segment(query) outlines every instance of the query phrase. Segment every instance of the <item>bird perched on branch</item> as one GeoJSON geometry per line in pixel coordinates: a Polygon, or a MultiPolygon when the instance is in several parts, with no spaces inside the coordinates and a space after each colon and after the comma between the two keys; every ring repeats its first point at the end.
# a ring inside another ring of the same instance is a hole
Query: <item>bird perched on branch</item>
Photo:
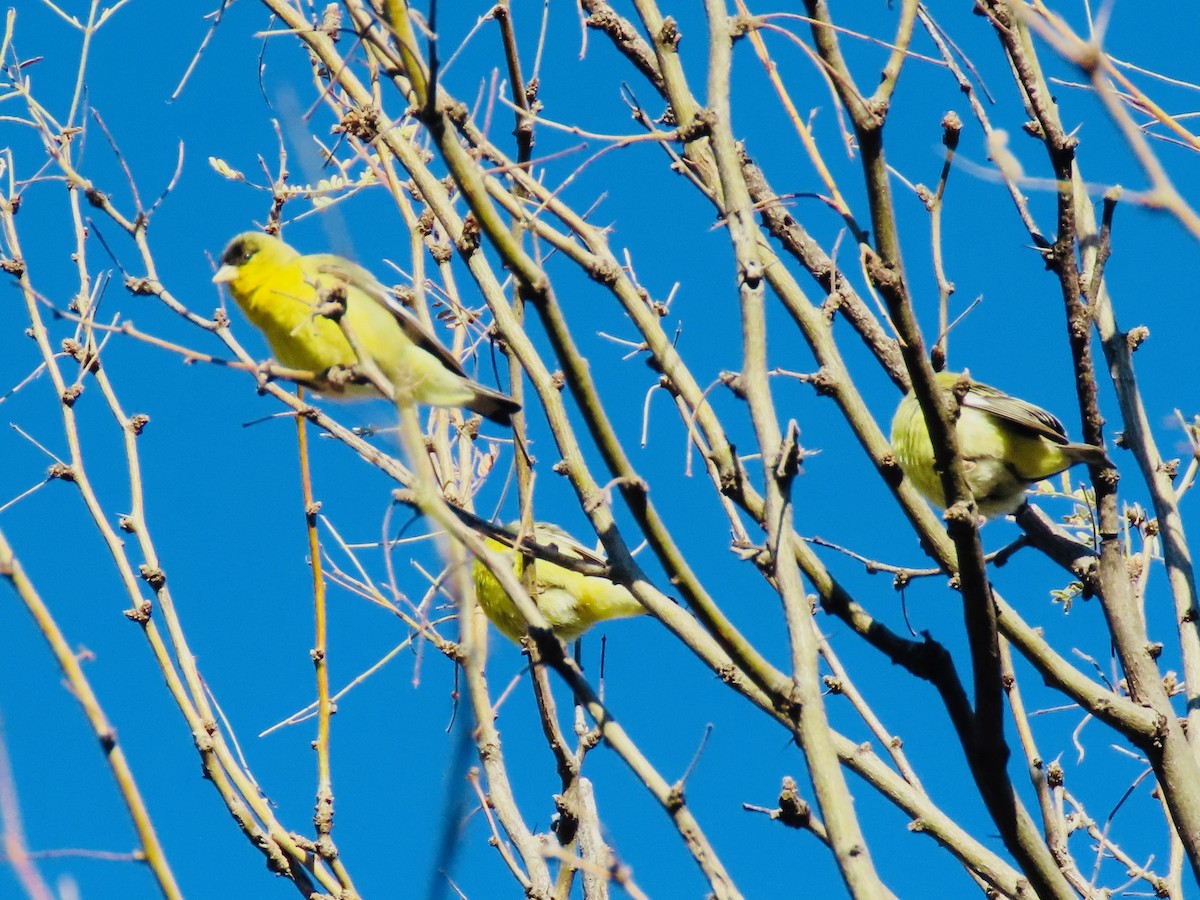
{"type": "MultiPolygon", "coordinates": [[[[935,380],[944,392],[962,393],[956,425],[959,450],[966,469],[966,477],[980,514],[988,518],[1013,512],[1024,502],[1027,488],[1078,463],[1110,464],[1103,448],[1069,441],[1062,423],[1046,410],[970,379],[969,373],[939,372],[935,380]]],[[[900,403],[892,423],[891,441],[898,464],[920,493],[940,509],[946,506],[941,479],[935,468],[933,450],[926,422],[914,392],[908,393],[900,403]]]]}
{"type": "MultiPolygon", "coordinates": [[[[602,576],[576,572],[543,558],[536,558],[534,564],[535,582],[530,594],[557,637],[568,644],[599,621],[643,615],[647,611],[627,589],[602,576]]],[[[527,631],[527,623],[511,599],[482,561],[476,558],[472,570],[478,602],[486,615],[506,637],[518,644],[527,631]]],[[[533,528],[533,542],[562,556],[606,566],[605,558],[588,549],[556,526],[538,522],[533,528]]],[[[520,527],[515,523],[506,529],[513,537],[507,544],[490,536],[485,542],[489,551],[520,578],[524,569],[524,557],[513,547],[520,527]]]]}
{"type": "MultiPolygon", "coordinates": [[[[351,367],[360,362],[355,345],[391,384],[397,404],[418,403],[441,407],[465,407],[499,424],[508,425],[520,405],[505,395],[468,379],[457,359],[363,267],[332,254],[302,255],[283,241],[265,233],[249,232],[236,236],[225,249],[214,282],[227,284],[232,296],[249,320],[264,334],[274,356],[282,365],[323,375],[337,367],[351,367]],[[343,326],[328,314],[338,301],[344,303],[343,326]]],[[[376,395],[380,392],[369,383],[347,384],[324,378],[316,387],[324,393],[354,397],[376,395]]]]}

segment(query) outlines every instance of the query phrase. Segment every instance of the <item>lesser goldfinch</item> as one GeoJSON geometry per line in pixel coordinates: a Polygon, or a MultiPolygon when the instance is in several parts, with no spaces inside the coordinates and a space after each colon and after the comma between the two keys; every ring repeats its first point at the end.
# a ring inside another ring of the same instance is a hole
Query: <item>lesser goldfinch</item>
{"type": "MultiPolygon", "coordinates": [[[[302,255],[283,241],[264,233],[248,232],[236,236],[225,249],[214,282],[227,284],[232,296],[251,322],[263,333],[276,359],[285,366],[321,374],[334,367],[351,367],[359,360],[340,325],[315,309],[334,296],[345,295],[345,321],[363,351],[391,383],[397,403],[417,402],[440,407],[465,407],[499,424],[508,425],[520,405],[505,395],[468,379],[456,358],[364,268],[333,254],[302,255]]],[[[322,382],[319,388],[326,393],[359,396],[379,393],[369,384],[339,385],[322,382]]]]}
{"type": "MultiPolygon", "coordinates": [[[[598,621],[642,615],[647,611],[627,589],[602,576],[584,575],[543,559],[534,562],[535,582],[531,595],[556,636],[564,642],[572,642],[598,621]]],[[[506,637],[518,644],[527,631],[527,624],[514,603],[485,565],[478,559],[473,562],[472,572],[479,604],[487,616],[506,637]]],[[[605,559],[582,545],[553,524],[537,523],[533,530],[533,541],[566,556],[604,565],[605,559]]],[[[490,552],[500,556],[520,577],[524,568],[524,557],[511,546],[489,537],[485,542],[490,552]]],[[[515,537],[519,528],[515,524],[507,528],[515,537]]]]}
{"type": "MultiPolygon", "coordinates": [[[[971,379],[962,400],[956,425],[959,450],[966,468],[966,476],[980,514],[988,518],[1013,512],[1024,502],[1027,487],[1079,463],[1108,463],[1103,448],[1068,441],[1063,424],[1046,410],[971,379]]],[[[935,471],[933,451],[925,419],[912,391],[901,400],[892,423],[891,441],[897,462],[921,494],[940,509],[946,506],[940,475],[935,471]]],[[[950,393],[964,375],[943,371],[936,376],[939,388],[950,393]]]]}

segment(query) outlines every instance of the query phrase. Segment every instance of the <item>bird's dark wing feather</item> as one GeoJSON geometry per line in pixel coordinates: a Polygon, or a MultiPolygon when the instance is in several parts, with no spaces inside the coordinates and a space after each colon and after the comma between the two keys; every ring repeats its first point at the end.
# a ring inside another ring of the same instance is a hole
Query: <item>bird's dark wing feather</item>
{"type": "Polygon", "coordinates": [[[316,254],[308,257],[317,271],[333,276],[362,291],[390,312],[407,337],[416,345],[438,359],[446,368],[463,377],[467,377],[457,358],[410,312],[399,303],[388,289],[381,284],[368,270],[343,258],[330,254],[316,254]]]}
{"type": "Polygon", "coordinates": [[[1063,424],[1054,416],[1045,410],[1028,402],[1015,398],[987,385],[974,382],[962,400],[963,405],[985,412],[1054,443],[1065,444],[1069,442],[1063,424]]]}
{"type": "MultiPolygon", "coordinates": [[[[535,526],[535,535],[525,534],[525,544],[535,544],[553,551],[564,557],[574,558],[601,567],[606,567],[608,563],[606,557],[587,547],[555,525],[539,521],[535,526]]],[[[490,534],[495,539],[511,547],[516,545],[517,535],[520,526],[518,522],[506,524],[501,533],[490,534]]]]}
{"type": "Polygon", "coordinates": [[[602,566],[608,566],[607,558],[587,547],[558,527],[549,523],[536,523],[535,529],[538,542],[550,547],[567,556],[576,557],[584,561],[602,566]]]}

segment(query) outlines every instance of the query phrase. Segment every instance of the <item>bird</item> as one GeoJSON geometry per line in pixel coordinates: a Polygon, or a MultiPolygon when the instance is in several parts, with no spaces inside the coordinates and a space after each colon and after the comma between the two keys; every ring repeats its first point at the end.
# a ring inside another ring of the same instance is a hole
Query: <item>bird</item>
{"type": "MultiPolygon", "coordinates": [[[[969,373],[944,372],[936,373],[936,382],[942,391],[951,392],[962,382],[965,386],[956,423],[958,447],[965,466],[965,475],[981,516],[987,519],[1015,512],[1025,501],[1025,490],[1035,483],[1081,463],[1111,465],[1103,448],[1087,444],[1070,442],[1062,423],[1048,411],[970,378],[969,373]]],[[[892,422],[891,441],[895,458],[906,476],[926,499],[943,510],[946,505],[941,479],[935,468],[933,450],[925,419],[914,393],[910,391],[900,402],[892,422]]]]}
{"type": "MultiPolygon", "coordinates": [[[[333,254],[303,255],[279,238],[260,232],[244,232],[234,237],[225,248],[213,282],[226,285],[240,309],[264,335],[277,361],[286,367],[323,374],[338,367],[353,367],[359,360],[341,325],[317,309],[336,296],[345,298],[344,320],[358,345],[391,384],[397,404],[417,402],[438,407],[465,407],[501,425],[511,425],[511,415],[521,408],[517,402],[468,378],[456,358],[365,268],[333,254]]],[[[378,388],[366,383],[348,384],[323,377],[317,388],[326,395],[349,398],[378,395],[378,388]]]]}
{"type": "MultiPolygon", "coordinates": [[[[647,611],[626,588],[603,576],[582,574],[539,557],[534,562],[534,584],[530,594],[555,635],[568,644],[600,621],[644,615],[647,611]]],[[[528,624],[510,597],[481,559],[476,559],[471,568],[478,604],[498,630],[515,644],[527,633],[528,624]]],[[[585,547],[560,528],[550,523],[535,523],[532,533],[533,542],[564,556],[600,565],[606,565],[606,559],[585,547]]],[[[495,561],[511,567],[519,579],[524,571],[524,557],[513,547],[520,530],[519,523],[512,523],[504,530],[512,537],[507,543],[490,536],[484,542],[495,561]]]]}

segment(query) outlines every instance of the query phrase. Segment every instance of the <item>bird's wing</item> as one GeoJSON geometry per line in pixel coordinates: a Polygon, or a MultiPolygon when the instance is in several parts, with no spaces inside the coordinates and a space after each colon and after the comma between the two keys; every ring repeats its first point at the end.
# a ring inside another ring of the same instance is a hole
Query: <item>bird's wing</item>
{"type": "Polygon", "coordinates": [[[979,410],[1057,444],[1067,444],[1068,440],[1064,426],[1055,416],[1043,409],[1026,401],[1015,398],[987,385],[974,382],[962,400],[963,405],[979,410]]]}
{"type": "Polygon", "coordinates": [[[555,550],[565,556],[574,557],[586,562],[602,566],[607,566],[608,562],[606,558],[595,551],[587,547],[557,526],[550,523],[539,522],[534,525],[535,536],[538,543],[555,550]]]}
{"type": "Polygon", "coordinates": [[[367,269],[341,257],[330,254],[315,254],[304,258],[316,273],[332,276],[361,291],[392,314],[397,323],[410,341],[436,358],[448,369],[460,376],[467,377],[457,358],[422,323],[397,301],[390,291],[379,282],[367,269]]]}
{"type": "MultiPolygon", "coordinates": [[[[575,558],[584,562],[600,566],[607,566],[608,562],[605,557],[590,549],[557,526],[551,523],[539,522],[535,523],[533,535],[525,534],[525,544],[535,544],[565,557],[575,558]]],[[[520,526],[519,522],[512,522],[496,533],[489,528],[489,537],[510,547],[515,547],[520,526]]]]}

